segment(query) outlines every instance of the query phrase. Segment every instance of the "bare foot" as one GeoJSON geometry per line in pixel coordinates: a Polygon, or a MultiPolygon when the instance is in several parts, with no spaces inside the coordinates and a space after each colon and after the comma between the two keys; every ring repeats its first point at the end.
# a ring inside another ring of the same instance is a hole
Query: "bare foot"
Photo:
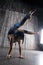
{"type": "Polygon", "coordinates": [[[11,55],[8,55],[5,57],[10,58],[11,58],[11,55]]]}
{"type": "Polygon", "coordinates": [[[22,56],[20,56],[17,58],[24,59],[24,57],[22,56]]]}

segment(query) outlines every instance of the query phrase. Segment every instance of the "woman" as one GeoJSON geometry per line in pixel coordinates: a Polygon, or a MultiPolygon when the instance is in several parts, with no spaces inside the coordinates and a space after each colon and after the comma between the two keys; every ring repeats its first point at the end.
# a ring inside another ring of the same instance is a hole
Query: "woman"
{"type": "Polygon", "coordinates": [[[16,42],[18,42],[19,48],[19,58],[23,58],[21,54],[21,49],[20,40],[24,40],[24,33],[29,34],[36,34],[34,31],[34,33],[26,30],[22,30],[18,28],[23,25],[26,21],[27,19],[31,20],[32,18],[32,14],[36,11],[32,11],[32,10],[28,13],[27,13],[21,21],[15,24],[13,24],[15,25],[11,27],[8,32],[8,38],[10,42],[10,48],[8,53],[7,56],[9,59],[11,57],[10,53],[11,53],[13,43],[16,42]]]}

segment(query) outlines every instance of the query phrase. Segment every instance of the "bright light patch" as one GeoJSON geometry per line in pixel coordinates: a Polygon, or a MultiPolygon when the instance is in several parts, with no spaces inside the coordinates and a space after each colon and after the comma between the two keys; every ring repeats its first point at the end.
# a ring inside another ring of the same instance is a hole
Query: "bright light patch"
{"type": "Polygon", "coordinates": [[[43,44],[43,28],[41,31],[40,42],[40,44],[43,44]]]}
{"type": "Polygon", "coordinates": [[[38,56],[38,65],[43,65],[43,53],[40,53],[38,56]]]}

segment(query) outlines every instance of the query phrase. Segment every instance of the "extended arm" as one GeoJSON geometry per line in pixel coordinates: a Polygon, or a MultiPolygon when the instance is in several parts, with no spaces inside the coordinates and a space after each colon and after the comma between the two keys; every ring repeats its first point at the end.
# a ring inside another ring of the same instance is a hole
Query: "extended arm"
{"type": "Polygon", "coordinates": [[[27,34],[37,34],[37,32],[33,32],[25,30],[18,29],[18,31],[23,32],[27,34]]]}

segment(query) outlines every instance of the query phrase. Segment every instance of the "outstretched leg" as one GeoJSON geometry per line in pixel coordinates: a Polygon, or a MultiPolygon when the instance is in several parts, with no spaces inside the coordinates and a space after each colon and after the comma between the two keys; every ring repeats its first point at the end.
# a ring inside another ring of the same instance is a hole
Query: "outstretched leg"
{"type": "Polygon", "coordinates": [[[20,39],[18,42],[19,48],[19,58],[23,59],[23,56],[21,54],[21,45],[20,41],[21,43],[20,39]]]}
{"type": "Polygon", "coordinates": [[[19,28],[20,26],[24,25],[24,24],[28,18],[29,19],[30,19],[30,15],[32,14],[26,14],[23,19],[19,22],[15,24],[14,23],[14,28],[15,30],[19,28]]]}
{"type": "Polygon", "coordinates": [[[19,28],[20,26],[24,25],[24,24],[28,18],[30,21],[32,18],[33,13],[35,13],[35,9],[34,11],[30,10],[29,13],[27,13],[21,21],[15,24],[14,23],[14,28],[15,30],[19,28]]]}

